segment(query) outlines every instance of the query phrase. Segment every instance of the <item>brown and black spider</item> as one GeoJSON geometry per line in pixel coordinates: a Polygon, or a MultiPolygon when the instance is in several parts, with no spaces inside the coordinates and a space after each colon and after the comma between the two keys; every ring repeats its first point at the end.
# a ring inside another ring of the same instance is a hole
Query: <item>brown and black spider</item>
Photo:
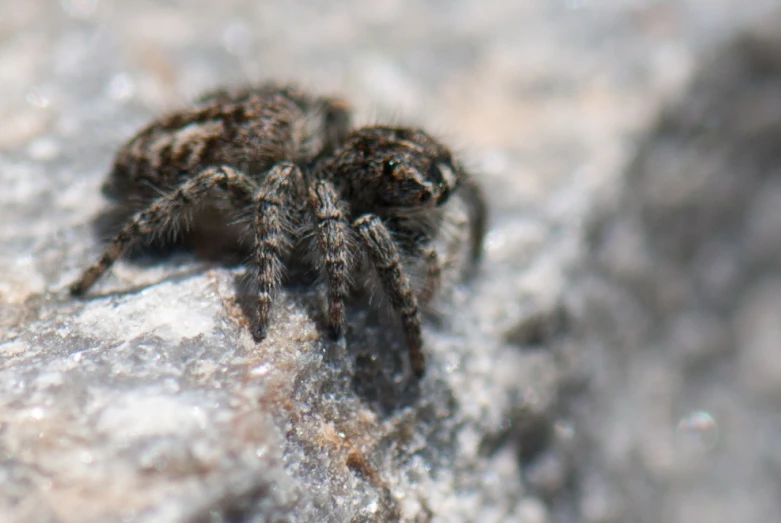
{"type": "Polygon", "coordinates": [[[467,241],[470,263],[480,256],[486,210],[479,189],[448,149],[420,130],[375,125],[351,131],[349,106],[337,99],[312,97],[293,88],[268,85],[250,89],[210,93],[192,107],[164,116],[144,128],[119,150],[104,190],[121,204],[143,203],[141,208],[125,223],[96,263],[88,267],[70,290],[81,296],[135,241],[182,228],[192,232],[217,225],[222,235],[239,241],[243,233],[250,232],[256,272],[258,317],[253,335],[263,337],[273,301],[291,256],[303,248],[315,254],[313,265],[319,270],[327,288],[327,324],[337,337],[345,331],[345,300],[349,297],[354,274],[372,274],[368,281],[376,281],[402,321],[413,372],[420,378],[424,372],[419,301],[430,301],[442,280],[443,260],[467,241]],[[409,275],[422,273],[420,286],[409,275]]]}

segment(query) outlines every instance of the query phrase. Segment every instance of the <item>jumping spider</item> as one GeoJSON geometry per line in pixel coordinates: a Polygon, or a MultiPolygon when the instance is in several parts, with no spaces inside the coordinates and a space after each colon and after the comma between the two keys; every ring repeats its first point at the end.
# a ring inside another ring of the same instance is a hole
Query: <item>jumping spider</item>
{"type": "Polygon", "coordinates": [[[485,209],[480,191],[449,150],[421,130],[374,125],[350,131],[350,109],[339,99],[311,97],[293,88],[267,85],[238,91],[219,91],[204,96],[192,107],[162,117],[141,130],[119,150],[104,191],[125,206],[140,201],[142,206],[122,227],[101,256],[71,287],[73,294],[82,295],[134,242],[183,228],[190,231],[217,225],[223,237],[249,236],[256,271],[258,316],[253,335],[263,337],[269,319],[270,309],[290,257],[301,247],[310,252],[327,288],[327,323],[335,335],[343,334],[346,322],[345,306],[355,274],[370,273],[401,319],[413,372],[420,378],[424,372],[419,301],[428,302],[441,284],[443,261],[437,246],[448,242],[458,247],[468,239],[471,262],[479,257],[484,229],[485,209]],[[449,231],[454,207],[461,208],[463,231],[460,236],[449,231]],[[423,283],[415,289],[414,271],[421,273],[423,283]]]}

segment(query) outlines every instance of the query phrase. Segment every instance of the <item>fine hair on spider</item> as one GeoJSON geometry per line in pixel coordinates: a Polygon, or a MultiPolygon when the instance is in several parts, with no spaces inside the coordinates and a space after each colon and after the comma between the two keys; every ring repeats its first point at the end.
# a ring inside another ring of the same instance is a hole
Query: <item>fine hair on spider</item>
{"type": "Polygon", "coordinates": [[[474,265],[480,255],[487,211],[479,187],[446,147],[421,129],[376,125],[351,129],[351,108],[341,99],[312,96],[293,87],[268,85],[236,90],[219,90],[203,96],[192,106],[163,116],[142,129],[119,149],[103,190],[120,205],[137,207],[99,257],[70,288],[76,296],[85,293],[133,243],[183,228],[196,233],[207,229],[217,231],[225,244],[240,248],[243,237],[255,282],[257,317],[252,334],[263,338],[285,270],[295,253],[309,252],[306,262],[313,264],[325,285],[327,306],[326,321],[333,334],[340,337],[346,329],[345,303],[358,281],[373,282],[401,320],[413,374],[422,378],[425,369],[419,305],[430,302],[441,287],[445,270],[459,256],[467,258],[467,265],[474,265]]]}

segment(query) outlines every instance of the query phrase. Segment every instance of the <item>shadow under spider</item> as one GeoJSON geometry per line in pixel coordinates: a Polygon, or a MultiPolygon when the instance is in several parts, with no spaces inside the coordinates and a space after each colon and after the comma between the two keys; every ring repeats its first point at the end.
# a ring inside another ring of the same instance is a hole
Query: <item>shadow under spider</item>
{"type": "MultiPolygon", "coordinates": [[[[297,264],[291,264],[286,283],[282,286],[305,311],[307,316],[314,322],[325,350],[324,364],[352,370],[351,383],[353,391],[365,403],[379,413],[388,415],[397,410],[414,404],[420,396],[419,381],[406,372],[408,365],[408,350],[399,321],[371,306],[369,296],[364,292],[358,291],[346,301],[347,313],[347,329],[341,339],[335,338],[328,327],[324,297],[314,289],[321,287],[312,271],[297,264]],[[349,359],[347,363],[336,360],[349,359]]],[[[234,276],[234,287],[238,305],[243,315],[253,325],[257,320],[257,295],[252,289],[252,271],[234,276]]]]}

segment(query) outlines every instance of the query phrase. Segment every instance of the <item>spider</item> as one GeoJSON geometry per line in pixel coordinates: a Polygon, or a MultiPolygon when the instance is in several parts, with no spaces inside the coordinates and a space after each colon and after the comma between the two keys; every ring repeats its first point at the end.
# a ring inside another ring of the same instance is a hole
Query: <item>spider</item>
{"type": "Polygon", "coordinates": [[[151,122],[120,148],[103,191],[123,205],[142,204],[110,242],[100,258],[70,287],[73,295],[82,295],[133,243],[183,228],[191,232],[215,226],[222,236],[239,245],[244,235],[250,245],[257,288],[257,317],[252,334],[259,339],[265,335],[273,300],[281,284],[285,268],[302,245],[326,286],[328,328],[339,338],[346,328],[345,300],[350,296],[355,274],[368,274],[400,317],[413,372],[418,379],[425,374],[419,303],[431,301],[443,278],[442,244],[458,247],[467,240],[470,263],[478,261],[484,229],[485,207],[479,188],[446,147],[421,130],[377,125],[350,130],[350,110],[346,103],[336,98],[313,97],[294,88],[265,85],[236,91],[221,90],[205,95],[192,106],[151,122]],[[465,227],[452,227],[451,209],[461,208],[465,227]],[[416,286],[411,274],[421,273],[422,284],[416,286]]]}

